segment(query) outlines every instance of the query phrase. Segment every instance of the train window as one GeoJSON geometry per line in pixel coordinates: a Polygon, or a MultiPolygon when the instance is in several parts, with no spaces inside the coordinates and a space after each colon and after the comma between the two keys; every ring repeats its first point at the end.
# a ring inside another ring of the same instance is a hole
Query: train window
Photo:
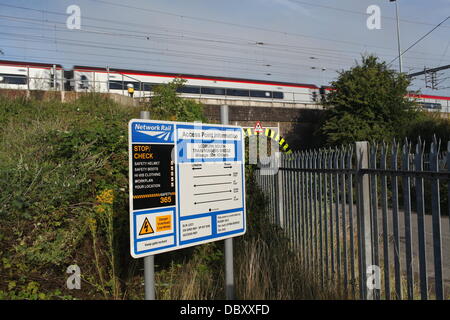
{"type": "Polygon", "coordinates": [[[12,84],[21,85],[27,84],[27,76],[23,75],[7,74],[0,74],[0,83],[8,84],[12,84]]]}
{"type": "Polygon", "coordinates": [[[128,84],[132,84],[135,90],[136,91],[140,91],[142,86],[143,90],[150,90],[151,84],[145,83],[134,82],[124,81],[125,82],[119,81],[109,81],[109,88],[112,90],[127,90],[128,88],[128,84]],[[148,85],[148,87],[145,86],[148,85]]]}
{"type": "Polygon", "coordinates": [[[55,80],[55,76],[54,74],[50,74],[50,87],[53,88],[54,88],[55,80]]]}
{"type": "Polygon", "coordinates": [[[79,88],[82,89],[88,89],[89,87],[89,82],[88,78],[84,75],[81,75],[80,80],[81,82],[79,88]]]}
{"type": "Polygon", "coordinates": [[[124,83],[121,81],[109,81],[109,89],[112,90],[123,90],[124,88],[124,83]]]}
{"type": "Polygon", "coordinates": [[[232,96],[244,96],[248,97],[249,95],[249,90],[235,89],[226,89],[226,91],[227,95],[232,96]]]}
{"type": "Polygon", "coordinates": [[[421,105],[423,108],[429,109],[438,110],[442,109],[442,105],[439,103],[432,103],[422,102],[421,105]]]}
{"type": "Polygon", "coordinates": [[[199,94],[200,94],[200,87],[188,86],[183,86],[179,88],[178,87],[177,92],[182,93],[199,94]]]}
{"type": "Polygon", "coordinates": [[[284,96],[283,92],[273,92],[273,98],[278,99],[283,99],[284,97],[284,96]]]}
{"type": "Polygon", "coordinates": [[[218,95],[225,95],[225,89],[219,88],[214,88],[202,87],[201,90],[201,94],[218,95]]]}
{"type": "Polygon", "coordinates": [[[255,90],[251,90],[250,92],[250,96],[253,97],[268,98],[272,98],[272,92],[268,91],[255,90]]]}
{"type": "Polygon", "coordinates": [[[152,91],[153,84],[151,83],[143,83],[143,91],[152,91]]]}

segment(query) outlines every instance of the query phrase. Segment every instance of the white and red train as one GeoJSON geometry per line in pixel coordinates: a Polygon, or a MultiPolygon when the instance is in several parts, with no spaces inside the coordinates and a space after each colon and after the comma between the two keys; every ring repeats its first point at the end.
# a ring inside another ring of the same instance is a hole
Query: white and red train
{"type": "Polygon", "coordinates": [[[72,70],[65,70],[59,65],[0,60],[0,89],[56,90],[61,90],[82,92],[86,91],[101,92],[107,92],[127,95],[128,85],[134,85],[134,97],[140,97],[151,96],[154,86],[169,82],[176,78],[182,78],[186,80],[185,85],[180,88],[180,95],[188,97],[217,98],[235,99],[268,100],[285,102],[290,101],[308,103],[314,103],[319,101],[319,87],[312,84],[304,84],[221,77],[198,75],[155,72],[81,66],[74,66],[72,70]]]}
{"type": "MultiPolygon", "coordinates": [[[[431,95],[419,94],[410,93],[406,95],[411,99],[413,99],[418,102],[420,106],[424,109],[428,111],[439,112],[450,112],[450,97],[442,96],[431,95]]],[[[322,97],[327,94],[333,89],[328,86],[322,86],[320,89],[320,93],[322,97]]]]}
{"type": "MultiPolygon", "coordinates": [[[[50,64],[0,60],[0,89],[50,90],[106,92],[128,95],[127,89],[130,84],[134,87],[134,97],[144,97],[151,96],[154,86],[169,82],[176,78],[182,78],[186,80],[185,85],[179,90],[180,95],[187,97],[200,98],[209,98],[263,101],[288,102],[312,104],[321,103],[321,97],[329,92],[330,88],[325,86],[319,87],[313,84],[280,82],[259,80],[198,75],[141,71],[120,69],[79,66],[74,66],[72,70],[64,70],[60,64],[50,64]]],[[[450,112],[450,97],[423,95],[409,95],[418,100],[426,110],[450,112]]]]}

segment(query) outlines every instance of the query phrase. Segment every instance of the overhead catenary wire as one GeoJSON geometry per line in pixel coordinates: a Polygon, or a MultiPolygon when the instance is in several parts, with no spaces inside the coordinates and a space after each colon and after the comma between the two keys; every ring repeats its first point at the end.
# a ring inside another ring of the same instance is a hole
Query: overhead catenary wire
{"type": "MultiPolygon", "coordinates": [[[[310,55],[312,54],[316,55],[320,55],[326,57],[327,55],[320,54],[314,53],[312,53],[309,51],[305,52],[303,52],[306,56],[306,54],[310,55]]],[[[335,60],[336,58],[337,57],[327,56],[334,59],[335,60]]],[[[64,28],[63,32],[67,32],[69,30],[65,30],[64,28]]],[[[338,58],[342,60],[342,58],[340,57],[338,58]]],[[[214,49],[218,49],[220,48],[216,48],[214,49]]],[[[19,18],[22,19],[24,18],[19,18]]],[[[84,31],[86,31],[85,29],[84,31]]],[[[328,68],[330,68],[329,66],[328,68]]]]}
{"type": "MultiPolygon", "coordinates": [[[[305,47],[304,47],[306,51],[301,52],[302,54],[307,55],[315,55],[321,57],[321,60],[338,61],[350,61],[348,60],[354,61],[355,59],[354,57],[332,56],[326,54],[320,53],[313,51],[317,48],[305,47]]],[[[334,52],[345,51],[343,50],[337,50],[327,49],[326,51],[334,52]]],[[[62,29],[63,28],[57,30],[60,30],[63,32],[70,32],[70,30],[62,29]]],[[[412,58],[415,59],[426,59],[424,58],[418,57],[416,58],[412,58]]],[[[83,32],[90,32],[90,30],[83,30],[83,32]]],[[[106,33],[109,35],[117,35],[113,33],[114,34],[106,33]]],[[[25,18],[19,18],[18,19],[22,20],[25,18]]],[[[35,19],[31,19],[32,21],[37,20],[35,19]]],[[[330,69],[329,65],[327,68],[330,69]]],[[[118,35],[122,35],[124,34],[120,34],[118,35]]],[[[217,48],[212,47],[215,49],[217,48]]],[[[271,49],[273,48],[268,48],[271,49]]]]}
{"type": "MultiPolygon", "coordinates": [[[[365,12],[348,9],[345,9],[341,7],[336,7],[314,3],[305,2],[305,1],[294,0],[290,0],[291,2],[305,5],[324,9],[328,9],[332,10],[337,11],[365,16],[370,16],[365,12]]],[[[412,24],[428,26],[434,26],[434,24],[428,22],[422,21],[418,21],[418,19],[416,19],[412,20],[402,18],[398,20],[401,22],[412,24]]],[[[395,20],[398,18],[384,15],[381,17],[384,19],[395,20]]],[[[450,26],[441,26],[446,28],[450,28],[450,26]]]]}
{"type": "MultiPolygon", "coordinates": [[[[140,46],[134,46],[128,45],[126,48],[122,47],[115,47],[109,44],[103,43],[97,41],[77,40],[68,40],[61,38],[39,36],[35,35],[23,34],[0,32],[0,34],[18,36],[28,39],[38,39],[39,42],[44,41],[52,42],[56,39],[62,44],[73,46],[81,46],[91,48],[111,49],[112,50],[132,52],[146,54],[157,54],[162,52],[167,55],[178,57],[188,57],[202,61],[206,59],[207,60],[216,61],[239,64],[244,64],[248,65],[250,63],[254,65],[263,66],[264,61],[262,60],[243,58],[238,58],[239,60],[233,57],[217,55],[208,55],[200,54],[196,52],[192,52],[172,50],[147,49],[140,46]]],[[[274,65],[279,64],[279,68],[285,66],[291,69],[294,67],[313,68],[309,65],[291,64],[278,61],[274,65]]],[[[329,67],[327,68],[333,71],[337,71],[338,69],[329,67]]],[[[15,40],[14,38],[9,40],[15,40]]]]}
{"type": "MultiPolygon", "coordinates": [[[[308,50],[304,51],[297,51],[291,54],[297,54],[296,56],[292,56],[292,58],[298,58],[298,54],[302,54],[306,56],[310,56],[313,55],[321,57],[321,60],[330,61],[342,60],[345,58],[329,54],[324,54],[318,53],[311,51],[308,50]]],[[[220,47],[216,46],[200,45],[202,47],[220,50],[224,50],[220,47]]],[[[14,29],[34,29],[33,27],[21,26],[17,26],[19,27],[14,27],[14,29]]],[[[279,62],[280,55],[278,54],[276,55],[268,53],[264,53],[264,56],[272,56],[277,57],[279,62]]],[[[62,28],[55,28],[60,32],[70,32],[72,31],[62,28]]],[[[238,50],[233,50],[233,52],[237,52],[250,53],[249,51],[238,50]]],[[[41,27],[40,31],[47,31],[51,32],[55,29],[42,29],[41,27]]],[[[174,40],[173,43],[178,44],[185,44],[174,40]]],[[[295,65],[295,63],[289,63],[290,66],[295,65]]],[[[83,32],[89,32],[89,30],[83,30],[83,32]]],[[[346,60],[353,59],[348,57],[347,57],[346,60]]],[[[286,58],[289,55],[285,53],[286,58]]],[[[169,49],[166,50],[170,51],[169,49]]],[[[9,26],[4,26],[7,27],[9,26]]],[[[114,36],[116,35],[111,35],[114,36]]],[[[154,40],[156,39],[151,39],[154,40]]]]}
{"type": "MultiPolygon", "coordinates": [[[[303,48],[303,50],[299,49],[294,51],[282,48],[274,48],[269,45],[263,47],[263,49],[279,51],[285,55],[288,53],[296,54],[311,55],[317,56],[326,61],[341,60],[354,60],[354,57],[350,56],[340,56],[332,55],[333,52],[339,53],[340,52],[349,52],[357,54],[361,54],[359,52],[346,50],[317,48],[304,46],[298,48],[303,48]],[[327,53],[320,53],[320,51],[325,52],[327,53]]],[[[121,33],[99,32],[84,28],[80,32],[87,33],[100,34],[100,35],[124,37],[128,38],[133,36],[140,39],[146,39],[150,41],[155,41],[165,39],[164,37],[152,37],[150,40],[148,36],[136,36],[135,34],[127,33],[121,33]]],[[[54,26],[54,29],[46,29],[40,28],[39,31],[46,31],[53,32],[55,29],[59,32],[71,33],[72,31],[64,27],[58,27],[54,26]]],[[[442,61],[442,57],[439,59],[435,59],[427,57],[416,57],[410,56],[409,59],[416,60],[429,60],[442,61]]],[[[175,43],[183,43],[184,45],[183,39],[169,39],[168,41],[175,43]]],[[[21,29],[35,29],[35,27],[19,26],[13,26],[14,28],[21,29]]],[[[201,45],[200,46],[215,49],[220,47],[201,45]]],[[[225,42],[226,44],[233,45],[243,45],[230,42],[225,42]]],[[[4,25],[5,29],[12,26],[8,25],[4,25]]],[[[194,45],[195,39],[193,43],[188,43],[188,45],[194,45]]],[[[64,25],[55,21],[55,25],[58,24],[64,25]]],[[[265,53],[265,55],[269,55],[273,56],[274,55],[265,53]]],[[[0,18],[6,16],[0,15],[0,18]]],[[[281,56],[277,53],[277,57],[281,56]]],[[[22,21],[24,18],[20,18],[22,21]]],[[[195,46],[199,46],[197,43],[195,46]]]]}
{"type": "MultiPolygon", "coordinates": [[[[43,12],[51,14],[63,15],[65,15],[59,12],[48,11],[30,8],[19,6],[9,5],[5,5],[8,7],[18,8],[21,9],[35,11],[39,12],[43,12]]],[[[106,19],[92,18],[88,17],[84,17],[85,19],[89,19],[102,21],[106,21],[110,23],[117,23],[117,21],[108,20],[106,19]]],[[[377,47],[382,49],[386,49],[393,50],[390,48],[385,48],[377,46],[377,47]]],[[[268,44],[263,47],[265,48],[269,48],[270,46],[270,44],[268,44]]],[[[284,44],[283,47],[286,47],[284,44]]],[[[254,42],[257,43],[259,42],[254,42]]]]}
{"type": "Polygon", "coordinates": [[[388,67],[389,66],[398,59],[420,42],[430,34],[438,28],[445,22],[449,19],[450,19],[450,16],[448,16],[442,21],[432,29],[420,38],[417,40],[405,50],[398,55],[398,56],[388,63],[388,67]]]}
{"type": "MultiPolygon", "coordinates": [[[[6,45],[9,47],[13,47],[21,49],[33,50],[42,51],[49,51],[57,53],[77,54],[108,57],[121,58],[126,60],[128,64],[132,64],[136,60],[132,61],[129,60],[129,56],[120,56],[108,54],[103,54],[84,52],[76,51],[52,50],[50,49],[34,48],[27,46],[12,46],[6,45]]],[[[278,71],[270,71],[276,74],[281,74],[293,76],[300,75],[305,75],[306,71],[301,71],[295,74],[278,71]]],[[[211,68],[215,70],[224,70],[223,68],[217,67],[212,67],[205,64],[189,62],[188,65],[193,64],[205,68],[211,68]]],[[[186,65],[186,63],[176,62],[162,59],[158,58],[150,58],[147,60],[156,60],[159,62],[166,62],[174,64],[186,65]]],[[[39,37],[35,39],[30,36],[27,36],[26,40],[21,40],[28,42],[36,42],[41,43],[43,40],[39,37]]],[[[242,68],[235,68],[227,66],[226,69],[240,71],[242,71],[242,68]]],[[[68,44],[78,47],[82,47],[86,44],[73,43],[68,44]]],[[[264,71],[247,68],[246,71],[255,71],[261,74],[264,71]]],[[[52,38],[49,38],[46,41],[52,42],[52,38]]],[[[0,39],[9,39],[4,37],[0,37],[0,39]]],[[[124,51],[128,51],[132,49],[128,49],[124,51]]],[[[85,45],[89,47],[91,45],[85,45]]],[[[202,61],[204,59],[198,59],[202,61]]],[[[309,71],[309,68],[305,69],[309,71]]]]}
{"type": "MultiPolygon", "coordinates": [[[[243,28],[253,29],[282,34],[297,35],[301,35],[301,34],[279,30],[268,29],[268,28],[254,26],[237,23],[215,19],[194,16],[183,14],[179,14],[163,10],[140,7],[122,3],[114,3],[110,1],[102,0],[88,0],[94,2],[101,3],[113,6],[137,10],[141,11],[150,12],[166,15],[187,19],[195,20],[226,25],[243,28]]],[[[349,9],[345,9],[341,7],[336,7],[314,3],[311,3],[303,1],[294,0],[290,0],[290,2],[296,3],[319,8],[324,9],[329,9],[337,11],[361,15],[368,16],[366,12],[363,12],[349,9]]],[[[432,26],[433,24],[422,21],[402,19],[400,20],[407,23],[422,25],[427,25],[432,26]]],[[[383,16],[384,18],[389,19],[395,20],[395,17],[383,16]]],[[[446,27],[450,28],[450,26],[446,27]]]]}
{"type": "MultiPolygon", "coordinates": [[[[34,35],[4,32],[0,32],[2,34],[8,36],[20,37],[26,39],[41,39],[41,41],[53,42],[55,39],[59,41],[59,43],[74,46],[81,46],[100,49],[107,49],[130,52],[141,53],[145,54],[146,53],[154,54],[163,53],[166,55],[182,57],[189,57],[194,59],[198,59],[224,62],[228,62],[240,64],[256,64],[260,65],[265,61],[261,59],[254,59],[242,57],[234,57],[212,54],[206,54],[183,50],[144,48],[146,47],[127,45],[126,47],[120,46],[115,46],[109,43],[105,43],[97,41],[79,40],[71,40],[55,37],[50,37],[34,35]]],[[[289,63],[284,63],[280,60],[273,64],[285,65],[291,67],[303,67],[310,68],[310,65],[295,64],[289,63]]]]}
{"type": "MultiPolygon", "coordinates": [[[[158,69],[146,70],[150,67],[160,67],[160,65],[149,63],[135,63],[137,62],[130,63],[126,58],[128,57],[109,55],[103,55],[90,53],[86,55],[119,58],[123,58],[123,61],[110,60],[107,62],[114,64],[117,68],[120,64],[125,69],[135,68],[136,69],[145,69],[145,71],[160,72],[165,72],[158,69]]],[[[182,69],[187,67],[186,64],[171,61],[155,59],[151,62],[167,62],[178,66],[170,65],[165,66],[175,69],[172,73],[178,73],[182,69]]],[[[198,68],[204,69],[209,71],[212,70],[222,73],[226,70],[237,71],[242,70],[237,68],[227,67],[226,69],[222,68],[216,68],[206,65],[196,64],[198,68]]],[[[313,73],[304,72],[300,73],[290,73],[274,71],[273,74],[278,74],[297,77],[302,76],[310,78],[315,76],[313,73]]],[[[249,69],[245,72],[262,77],[267,73],[264,70],[249,69]]],[[[32,58],[41,62],[46,58],[48,59],[48,55],[34,56],[27,55],[27,59],[32,58]]],[[[56,53],[61,53],[61,51],[56,51],[44,49],[25,48],[32,51],[48,51],[56,53]]],[[[59,58],[59,60],[74,63],[79,60],[75,59],[59,58]]],[[[92,62],[97,62],[100,66],[104,64],[105,60],[99,60],[91,59],[92,62]]],[[[23,58],[23,56],[10,55],[6,55],[6,57],[23,58]]],[[[72,53],[67,51],[63,51],[63,53],[72,53]]],[[[26,47],[18,47],[22,49],[26,47]]],[[[190,73],[188,72],[180,72],[183,73],[190,73]]],[[[207,74],[213,76],[213,74],[207,74]]]]}
{"type": "MultiPolygon", "coordinates": [[[[192,17],[170,13],[158,10],[138,7],[122,4],[112,3],[101,0],[90,0],[90,1],[107,3],[111,5],[127,8],[137,9],[141,11],[145,11],[158,13],[162,13],[182,18],[186,18],[199,19],[197,20],[226,24],[232,26],[236,26],[241,28],[245,28],[274,33],[281,34],[288,36],[306,38],[345,44],[349,45],[369,47],[393,51],[393,48],[388,48],[376,45],[351,41],[332,39],[324,37],[314,36],[306,34],[294,33],[293,32],[276,30],[266,28],[227,22],[206,18],[200,18],[192,17]]],[[[51,11],[7,4],[0,4],[2,6],[18,9],[34,11],[36,12],[63,16],[67,16],[60,12],[51,11]]],[[[84,15],[82,19],[88,20],[99,21],[123,25],[137,25],[137,24],[128,22],[126,23],[100,18],[91,17],[84,15]]]]}

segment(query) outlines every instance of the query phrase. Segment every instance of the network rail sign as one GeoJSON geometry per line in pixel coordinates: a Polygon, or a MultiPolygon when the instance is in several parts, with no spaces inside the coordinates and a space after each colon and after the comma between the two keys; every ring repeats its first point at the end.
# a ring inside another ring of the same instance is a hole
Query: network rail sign
{"type": "Polygon", "coordinates": [[[130,191],[130,247],[132,257],[138,258],[209,242],[216,241],[245,234],[246,228],[244,150],[243,132],[241,127],[233,126],[169,122],[135,119],[129,122],[129,163],[130,191]]]}

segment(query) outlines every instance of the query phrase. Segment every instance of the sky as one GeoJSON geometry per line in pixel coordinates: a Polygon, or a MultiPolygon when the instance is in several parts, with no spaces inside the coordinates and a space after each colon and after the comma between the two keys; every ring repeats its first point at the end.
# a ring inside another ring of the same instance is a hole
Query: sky
{"type": "MultiPolygon", "coordinates": [[[[79,65],[207,75],[327,85],[338,76],[338,71],[349,69],[365,54],[375,54],[398,70],[398,54],[395,12],[395,3],[385,0],[189,0],[14,0],[0,0],[0,59],[61,64],[66,68],[79,65]],[[67,21],[72,22],[66,10],[74,4],[80,9],[80,29],[68,29],[67,21]],[[380,8],[380,28],[369,29],[366,22],[373,15],[367,13],[368,7],[374,5],[380,8]]],[[[406,49],[450,15],[450,0],[397,0],[399,7],[401,49],[406,49]]],[[[408,73],[450,64],[450,19],[403,55],[403,71],[408,73]]],[[[450,69],[437,74],[438,90],[427,89],[424,76],[416,77],[410,90],[419,90],[425,94],[450,96],[450,69]]]]}

